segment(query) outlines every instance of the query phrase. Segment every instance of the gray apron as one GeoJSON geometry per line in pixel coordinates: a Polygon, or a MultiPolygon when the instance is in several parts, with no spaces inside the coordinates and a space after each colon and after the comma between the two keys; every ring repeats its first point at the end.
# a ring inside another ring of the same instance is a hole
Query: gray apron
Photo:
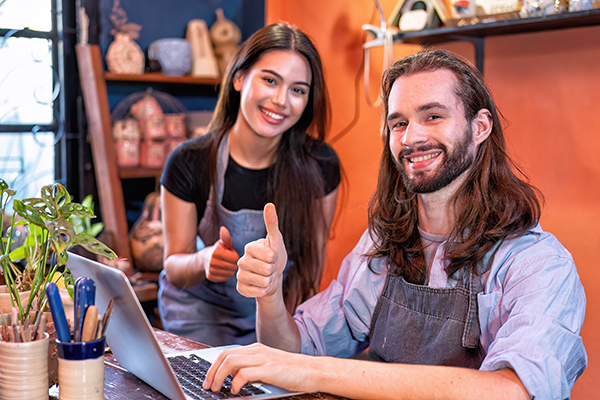
{"type": "MultiPolygon", "coordinates": [[[[255,299],[241,296],[236,289],[237,280],[235,276],[225,282],[212,282],[206,279],[201,284],[188,288],[179,288],[169,282],[163,270],[160,277],[159,306],[161,320],[165,330],[213,346],[232,344],[248,344],[256,341],[255,324],[255,316],[256,308],[255,299]]],[[[241,257],[244,252],[244,247],[247,243],[267,236],[262,210],[249,210],[245,209],[234,212],[227,210],[221,205],[224,188],[224,179],[229,159],[229,136],[227,135],[219,146],[217,157],[217,178],[215,184],[216,199],[213,199],[213,190],[211,189],[204,214],[199,224],[198,234],[206,246],[213,245],[219,238],[219,226],[213,225],[213,214],[217,213],[220,225],[225,226],[230,232],[234,248],[241,257]]]]}
{"type": "Polygon", "coordinates": [[[388,273],[384,288],[375,308],[370,327],[371,340],[369,350],[370,360],[397,363],[454,366],[478,369],[486,354],[480,343],[480,328],[478,314],[477,294],[483,290],[482,278],[470,272],[462,274],[456,288],[434,288],[408,283],[401,277],[393,276],[388,273]]]}

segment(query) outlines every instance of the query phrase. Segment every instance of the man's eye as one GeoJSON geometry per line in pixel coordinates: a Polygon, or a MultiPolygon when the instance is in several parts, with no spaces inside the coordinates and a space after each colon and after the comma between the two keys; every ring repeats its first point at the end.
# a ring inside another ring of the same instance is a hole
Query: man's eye
{"type": "Polygon", "coordinates": [[[394,122],[390,123],[390,130],[405,128],[403,127],[407,126],[407,122],[403,121],[398,121],[400,122],[394,122]]]}
{"type": "Polygon", "coordinates": [[[442,117],[439,115],[433,114],[435,115],[430,115],[428,118],[428,119],[433,120],[439,119],[442,117]]]}

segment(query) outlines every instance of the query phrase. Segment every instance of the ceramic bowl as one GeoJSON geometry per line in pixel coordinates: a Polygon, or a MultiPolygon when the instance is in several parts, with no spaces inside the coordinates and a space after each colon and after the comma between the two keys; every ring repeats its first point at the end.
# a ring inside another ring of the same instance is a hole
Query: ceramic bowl
{"type": "Polygon", "coordinates": [[[166,75],[177,76],[185,75],[190,72],[192,64],[192,57],[191,44],[187,39],[177,38],[164,38],[151,43],[148,50],[148,55],[149,59],[157,60],[161,66],[161,72],[166,75]]]}

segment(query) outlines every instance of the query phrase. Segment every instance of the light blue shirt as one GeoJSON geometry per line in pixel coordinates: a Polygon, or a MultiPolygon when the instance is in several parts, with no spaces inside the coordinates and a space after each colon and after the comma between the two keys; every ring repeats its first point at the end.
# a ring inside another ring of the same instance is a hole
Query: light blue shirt
{"type": "MultiPolygon", "coordinates": [[[[484,290],[478,295],[479,317],[481,328],[481,343],[487,354],[479,370],[491,371],[509,367],[515,371],[531,397],[538,399],[564,399],[569,397],[572,386],[587,366],[587,357],[580,334],[585,312],[586,298],[572,256],[552,234],[543,231],[539,225],[522,237],[506,241],[498,248],[490,268],[483,276],[484,290]]],[[[300,331],[303,354],[349,357],[368,348],[371,317],[385,281],[387,270],[385,259],[375,259],[370,264],[375,273],[370,270],[367,255],[373,248],[373,242],[366,231],[356,246],[344,259],[337,280],[332,281],[328,288],[299,306],[294,317],[300,331]]],[[[445,283],[439,280],[445,264],[442,243],[436,251],[429,274],[429,285],[452,286],[453,280],[445,277],[445,283]]]]}

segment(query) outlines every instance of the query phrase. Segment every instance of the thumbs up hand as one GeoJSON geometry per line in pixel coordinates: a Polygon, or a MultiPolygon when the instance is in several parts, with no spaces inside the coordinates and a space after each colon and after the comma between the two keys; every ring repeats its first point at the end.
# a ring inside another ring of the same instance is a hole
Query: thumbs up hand
{"type": "Polygon", "coordinates": [[[209,260],[208,265],[205,269],[206,279],[215,282],[223,282],[229,280],[237,272],[237,263],[239,256],[237,252],[232,248],[233,244],[230,234],[226,227],[222,226],[221,225],[219,234],[220,236],[219,240],[213,245],[213,249],[209,260]]]}
{"type": "Polygon", "coordinates": [[[278,291],[281,295],[282,279],[282,274],[287,263],[287,253],[281,232],[279,231],[278,222],[278,218],[275,206],[269,202],[264,209],[264,217],[267,233],[267,237],[247,244],[245,247],[245,252],[238,262],[239,269],[237,275],[238,282],[237,287],[239,293],[246,297],[252,298],[256,298],[275,295],[278,291]]]}

